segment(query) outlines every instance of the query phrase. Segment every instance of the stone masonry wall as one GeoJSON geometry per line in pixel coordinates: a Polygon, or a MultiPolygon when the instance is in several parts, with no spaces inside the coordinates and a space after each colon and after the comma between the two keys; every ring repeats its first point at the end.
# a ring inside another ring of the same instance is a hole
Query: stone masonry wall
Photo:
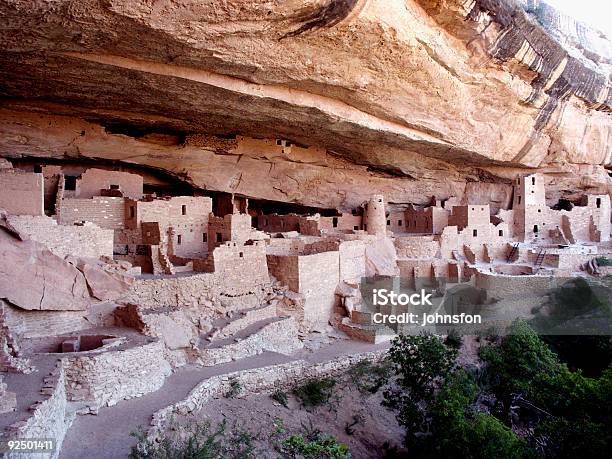
{"type": "Polygon", "coordinates": [[[298,259],[299,279],[299,292],[305,296],[306,300],[304,308],[304,317],[305,321],[311,328],[318,329],[326,327],[333,311],[336,301],[335,291],[340,279],[339,277],[340,271],[338,252],[325,252],[316,254],[300,256],[298,259]]]}
{"type": "Polygon", "coordinates": [[[341,280],[354,283],[360,282],[361,278],[365,276],[365,245],[362,241],[357,240],[353,241],[345,241],[340,243],[339,248],[339,266],[340,270],[339,275],[341,280]]]}
{"type": "Polygon", "coordinates": [[[59,214],[59,223],[63,225],[71,225],[77,222],[87,221],[107,229],[123,229],[125,220],[125,209],[124,198],[118,197],[96,197],[89,199],[63,199],[60,204],[61,208],[59,214]]]}
{"type": "Polygon", "coordinates": [[[25,172],[14,169],[2,169],[0,172],[0,208],[6,209],[9,214],[20,215],[44,215],[44,194],[43,175],[40,173],[33,173],[25,172]]]}
{"type": "Polygon", "coordinates": [[[298,259],[298,255],[267,255],[267,260],[269,272],[273,276],[283,284],[288,286],[289,290],[296,292],[299,292],[299,280],[298,259]]]}
{"type": "Polygon", "coordinates": [[[261,329],[242,340],[222,347],[201,349],[198,353],[198,360],[201,365],[206,366],[212,366],[233,361],[260,354],[266,351],[279,353],[288,355],[303,347],[303,343],[298,338],[298,329],[295,320],[291,317],[265,324],[261,329]]]}
{"type": "MultiPolygon", "coordinates": [[[[60,366],[53,376],[45,381],[45,391],[50,391],[50,397],[34,407],[32,415],[27,420],[13,424],[6,431],[8,438],[28,439],[32,438],[47,439],[51,438],[56,440],[56,450],[48,455],[41,454],[40,457],[55,459],[59,457],[60,450],[67,431],[72,423],[74,415],[68,413],[65,386],[65,373],[60,366]]],[[[26,457],[38,457],[38,455],[27,455],[20,454],[6,454],[2,457],[13,459],[22,459],[26,457]]]]}
{"type": "Polygon", "coordinates": [[[61,364],[65,372],[67,398],[72,401],[82,401],[88,404],[93,411],[103,406],[113,406],[121,400],[135,398],[157,390],[164,384],[165,379],[171,372],[170,364],[164,359],[164,345],[159,341],[123,350],[111,351],[83,356],[62,358],[61,364]]]}
{"type": "Polygon", "coordinates": [[[9,223],[19,231],[32,239],[45,245],[53,253],[63,258],[68,255],[97,258],[104,256],[113,257],[113,230],[101,228],[88,222],[83,226],[58,225],[54,219],[44,216],[10,216],[9,223]]]}
{"type": "Polygon", "coordinates": [[[125,197],[136,199],[142,198],[143,190],[143,178],[141,175],[118,171],[114,171],[92,168],[85,171],[77,181],[75,197],[85,199],[100,196],[100,190],[105,189],[110,189],[112,185],[116,185],[125,197]]]}

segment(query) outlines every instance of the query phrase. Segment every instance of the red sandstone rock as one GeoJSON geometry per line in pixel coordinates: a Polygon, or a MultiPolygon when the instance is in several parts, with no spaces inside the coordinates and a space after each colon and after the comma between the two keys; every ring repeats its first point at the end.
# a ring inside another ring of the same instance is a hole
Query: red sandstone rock
{"type": "Polygon", "coordinates": [[[133,279],[130,277],[124,276],[117,272],[109,272],[104,269],[104,263],[94,259],[67,257],[66,260],[82,272],[84,276],[91,295],[95,298],[102,301],[110,301],[118,299],[128,291],[133,279]]]}
{"type": "Polygon", "coordinates": [[[89,295],[84,276],[78,269],[50,252],[46,247],[39,243],[31,240],[21,240],[13,233],[4,226],[0,224],[0,297],[20,308],[28,310],[86,310],[90,303],[89,295]]]}

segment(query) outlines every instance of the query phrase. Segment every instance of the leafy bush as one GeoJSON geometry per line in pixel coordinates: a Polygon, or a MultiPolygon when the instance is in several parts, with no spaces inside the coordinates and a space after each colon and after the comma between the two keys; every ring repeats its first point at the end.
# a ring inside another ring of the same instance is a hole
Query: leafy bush
{"type": "Polygon", "coordinates": [[[284,457],[300,458],[307,459],[350,459],[349,449],[347,444],[339,443],[335,437],[327,435],[323,435],[319,432],[315,432],[314,434],[308,435],[303,434],[291,435],[282,442],[281,451],[284,457]]]}
{"type": "Polygon", "coordinates": [[[397,383],[414,399],[428,399],[432,396],[437,383],[441,382],[455,367],[455,362],[457,355],[457,350],[446,346],[438,336],[423,334],[418,336],[400,335],[395,338],[389,351],[389,357],[393,365],[393,369],[398,377],[397,383]]]}
{"type": "Polygon", "coordinates": [[[280,389],[276,389],[270,396],[272,399],[279,403],[286,408],[288,407],[288,394],[280,389]]]}
{"type": "Polygon", "coordinates": [[[456,329],[452,328],[449,332],[444,342],[444,344],[445,344],[450,347],[458,350],[460,349],[463,343],[463,338],[456,329]]]}
{"type": "Polygon", "coordinates": [[[228,391],[224,395],[225,398],[233,398],[240,394],[242,387],[240,383],[237,379],[233,378],[230,381],[230,387],[228,391]]]}
{"type": "Polygon", "coordinates": [[[416,438],[415,434],[428,431],[427,406],[434,398],[434,392],[454,370],[457,350],[447,347],[440,338],[433,335],[422,334],[418,336],[400,335],[393,340],[389,353],[398,389],[384,391],[384,404],[389,407],[398,409],[397,419],[400,424],[414,435],[406,436],[406,441],[409,445],[416,438]]]}
{"type": "Polygon", "coordinates": [[[431,420],[430,430],[432,435],[428,437],[423,437],[421,443],[417,445],[417,455],[425,457],[478,457],[501,458],[520,458],[535,457],[534,452],[530,450],[526,442],[519,437],[501,422],[489,414],[480,412],[472,412],[469,407],[476,399],[478,392],[478,388],[471,377],[466,372],[459,370],[449,377],[433,403],[429,412],[431,420]]]}
{"type": "Polygon", "coordinates": [[[314,378],[307,381],[293,390],[294,395],[300,400],[303,406],[308,407],[313,407],[321,405],[327,402],[330,398],[333,392],[333,389],[336,384],[336,380],[329,378],[324,378],[318,379],[314,378]]]}
{"type": "Polygon", "coordinates": [[[596,261],[599,266],[612,266],[612,259],[611,259],[604,257],[598,257],[597,256],[596,261]]]}
{"type": "Polygon", "coordinates": [[[563,457],[597,457],[606,455],[611,439],[612,399],[612,367],[608,367],[598,379],[585,377],[580,370],[571,372],[566,364],[562,363],[538,335],[525,322],[516,322],[512,328],[513,334],[505,337],[500,346],[489,346],[482,349],[481,356],[489,365],[488,372],[496,376],[493,387],[503,408],[502,413],[506,417],[518,407],[536,414],[530,422],[535,426],[534,442],[540,445],[546,456],[563,457]]]}
{"type": "Polygon", "coordinates": [[[559,363],[557,357],[539,337],[533,329],[524,321],[517,321],[511,326],[509,335],[505,337],[500,345],[488,345],[480,349],[480,356],[489,366],[488,371],[492,378],[493,388],[498,396],[508,396],[514,392],[520,391],[525,392],[531,385],[536,374],[542,373],[553,373],[558,367],[559,363]]]}
{"type": "Polygon", "coordinates": [[[360,392],[376,393],[382,387],[387,383],[392,372],[392,365],[390,359],[384,359],[376,364],[370,360],[364,359],[351,367],[349,373],[352,381],[357,387],[360,392]]]}
{"type": "Polygon", "coordinates": [[[131,434],[138,439],[137,445],[133,447],[129,456],[130,459],[183,459],[190,458],[213,459],[246,459],[258,457],[255,451],[254,438],[249,432],[239,429],[228,430],[226,421],[220,422],[214,430],[208,421],[202,422],[191,422],[173,426],[166,431],[158,442],[148,440],[143,431],[131,434]]]}

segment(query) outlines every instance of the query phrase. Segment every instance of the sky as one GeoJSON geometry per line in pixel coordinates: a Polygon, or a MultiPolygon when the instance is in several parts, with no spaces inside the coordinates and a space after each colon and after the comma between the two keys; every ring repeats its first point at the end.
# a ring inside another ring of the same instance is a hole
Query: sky
{"type": "Polygon", "coordinates": [[[609,39],[612,39],[612,0],[546,0],[546,2],[569,15],[598,29],[605,33],[609,39]]]}

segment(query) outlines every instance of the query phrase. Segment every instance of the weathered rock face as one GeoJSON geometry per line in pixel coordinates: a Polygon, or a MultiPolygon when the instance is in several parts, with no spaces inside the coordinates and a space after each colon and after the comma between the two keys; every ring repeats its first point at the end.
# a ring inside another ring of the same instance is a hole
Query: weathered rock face
{"type": "Polygon", "coordinates": [[[29,239],[23,239],[4,222],[2,213],[0,214],[0,297],[13,305],[26,310],[86,310],[90,303],[90,297],[83,274],[76,268],[48,250],[44,245],[29,239]]]}
{"type": "Polygon", "coordinates": [[[492,200],[499,206],[507,205],[511,179],[529,167],[545,172],[552,198],[581,191],[608,191],[609,179],[604,167],[611,163],[610,43],[582,25],[560,20],[555,11],[538,1],[330,0],[272,1],[58,0],[51,2],[0,0],[1,34],[0,71],[4,108],[0,113],[0,154],[7,156],[110,159],[164,169],[202,188],[323,207],[351,208],[365,201],[369,194],[383,192],[391,204],[426,202],[429,196],[463,196],[471,187],[480,200],[492,200]],[[272,139],[272,146],[260,141],[216,139],[213,134],[272,139]],[[280,137],[311,148],[273,148],[280,137]]]}

